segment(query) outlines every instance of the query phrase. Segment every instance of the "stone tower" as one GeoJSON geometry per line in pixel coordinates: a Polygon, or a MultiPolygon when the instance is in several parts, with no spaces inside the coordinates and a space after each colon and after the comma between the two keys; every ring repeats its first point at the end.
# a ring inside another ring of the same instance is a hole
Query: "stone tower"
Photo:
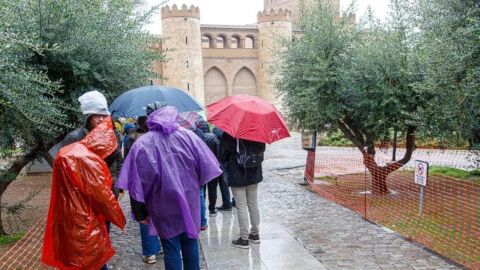
{"type": "Polygon", "coordinates": [[[270,9],[270,10],[257,13],[258,36],[258,59],[259,63],[258,72],[258,96],[271,102],[276,101],[277,105],[279,104],[280,100],[276,98],[276,91],[274,86],[275,76],[272,64],[276,62],[275,56],[277,51],[282,49],[281,46],[280,40],[284,39],[288,40],[292,40],[292,26],[291,13],[289,10],[279,9],[270,9]]]}
{"type": "MultiPolygon", "coordinates": [[[[294,23],[298,22],[300,10],[300,4],[301,0],[264,0],[264,8],[265,10],[276,9],[287,9],[291,11],[292,22],[294,23]]],[[[340,0],[323,0],[328,2],[338,15],[340,15],[340,0]]],[[[314,0],[304,0],[304,3],[307,5],[311,4],[316,1],[314,0]]]]}
{"type": "Polygon", "coordinates": [[[173,86],[185,90],[193,96],[203,105],[205,101],[201,39],[200,22],[200,11],[198,7],[192,6],[188,7],[184,5],[179,9],[174,4],[172,7],[166,6],[161,9],[162,29],[164,40],[163,48],[168,61],[163,68],[163,76],[166,77],[165,84],[168,86],[173,86]]]}

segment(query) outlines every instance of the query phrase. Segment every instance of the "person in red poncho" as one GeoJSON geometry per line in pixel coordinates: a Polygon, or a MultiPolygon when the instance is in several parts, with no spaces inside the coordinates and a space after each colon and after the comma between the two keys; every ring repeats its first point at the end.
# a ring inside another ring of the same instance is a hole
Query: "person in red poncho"
{"type": "Polygon", "coordinates": [[[112,179],[109,169],[104,159],[118,148],[117,139],[114,133],[111,117],[107,116],[80,141],[61,148],[54,162],[53,169],[52,190],[47,222],[43,245],[42,260],[45,264],[62,269],[86,269],[99,270],[115,253],[107,230],[106,219],[123,229],[126,221],[120,206],[111,189],[112,179]]]}

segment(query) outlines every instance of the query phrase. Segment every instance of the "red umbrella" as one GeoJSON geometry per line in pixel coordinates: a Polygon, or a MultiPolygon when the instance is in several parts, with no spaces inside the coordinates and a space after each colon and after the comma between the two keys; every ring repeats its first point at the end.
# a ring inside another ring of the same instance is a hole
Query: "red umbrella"
{"type": "Polygon", "coordinates": [[[208,121],[220,128],[235,138],[245,139],[260,142],[270,143],[290,136],[287,126],[281,115],[272,104],[257,97],[246,95],[237,95],[228,97],[207,106],[208,117],[208,121]]]}

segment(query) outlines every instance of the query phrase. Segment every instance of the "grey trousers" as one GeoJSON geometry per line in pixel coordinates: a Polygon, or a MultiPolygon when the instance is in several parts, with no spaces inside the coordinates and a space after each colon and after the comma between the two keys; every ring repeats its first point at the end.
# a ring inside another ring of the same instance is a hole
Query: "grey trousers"
{"type": "Polygon", "coordinates": [[[249,233],[256,235],[260,234],[259,233],[260,215],[257,200],[257,190],[258,184],[256,184],[243,187],[231,187],[233,196],[235,199],[237,210],[237,214],[240,231],[240,237],[247,241],[249,233]],[[249,231],[249,216],[251,227],[249,231]]]}

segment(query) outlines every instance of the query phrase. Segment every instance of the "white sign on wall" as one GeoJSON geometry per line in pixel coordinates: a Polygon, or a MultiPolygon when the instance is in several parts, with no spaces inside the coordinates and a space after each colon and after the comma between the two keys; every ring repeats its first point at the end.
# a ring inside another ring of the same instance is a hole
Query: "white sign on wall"
{"type": "Polygon", "coordinates": [[[426,186],[427,185],[428,171],[428,163],[424,161],[415,160],[415,171],[414,182],[422,186],[426,186]]]}

